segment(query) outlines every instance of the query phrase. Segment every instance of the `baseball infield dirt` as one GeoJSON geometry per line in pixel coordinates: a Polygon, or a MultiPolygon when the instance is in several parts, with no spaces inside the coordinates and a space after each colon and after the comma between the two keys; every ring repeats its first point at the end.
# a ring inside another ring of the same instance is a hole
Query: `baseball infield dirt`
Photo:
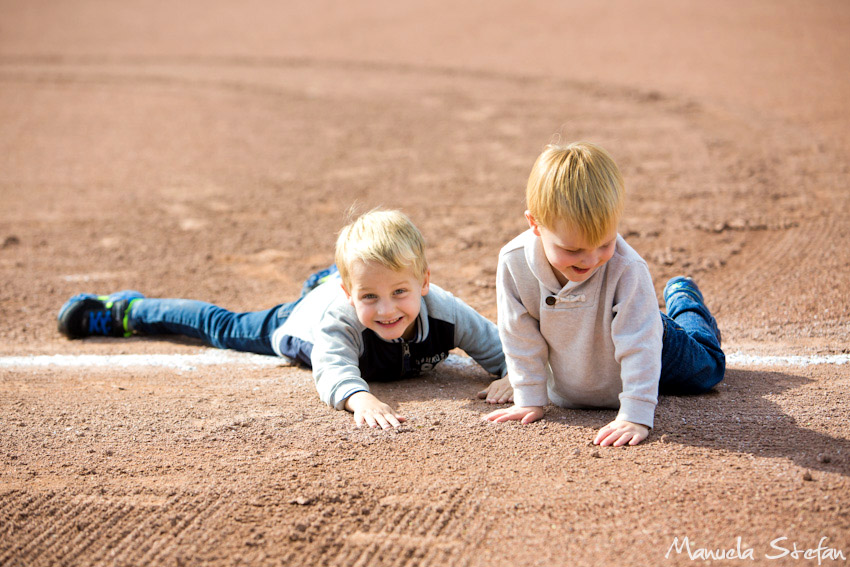
{"type": "Polygon", "coordinates": [[[850,437],[848,422],[850,307],[850,4],[839,1],[598,2],[438,1],[418,6],[396,2],[76,2],[0,0],[0,504],[0,565],[385,565],[410,566],[750,564],[847,566],[850,553],[850,437]],[[427,238],[432,279],[495,321],[495,267],[499,247],[525,228],[523,191],[534,157],[554,136],[603,144],[624,169],[629,198],[621,232],[648,261],[659,293],[667,278],[684,272],[696,277],[720,323],[731,362],[725,381],[709,396],[660,398],[654,432],[637,448],[597,448],[589,440],[614,412],[550,408],[544,419],[528,426],[483,422],[491,407],[474,396],[489,381],[482,369],[455,362],[421,378],[375,385],[375,391],[410,419],[397,431],[356,429],[349,414],[328,409],[317,399],[309,370],[232,362],[200,367],[26,365],[42,355],[197,354],[210,350],[195,341],[141,338],[68,341],[56,333],[55,312],[72,293],[134,288],[150,296],[202,298],[235,310],[261,309],[295,297],[304,278],[330,261],[335,237],[350,208],[399,207],[408,213],[427,238]]]}

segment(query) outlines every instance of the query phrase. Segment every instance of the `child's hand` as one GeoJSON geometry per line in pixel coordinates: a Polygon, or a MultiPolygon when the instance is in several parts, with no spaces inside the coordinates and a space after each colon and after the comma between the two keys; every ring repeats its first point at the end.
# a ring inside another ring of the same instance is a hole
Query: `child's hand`
{"type": "Polygon", "coordinates": [[[512,387],[507,376],[492,382],[485,390],[478,392],[477,396],[480,400],[486,398],[486,403],[499,404],[513,402],[513,392],[512,387]]]}
{"type": "Polygon", "coordinates": [[[379,426],[383,429],[394,428],[400,427],[401,423],[406,421],[406,418],[398,414],[388,405],[382,402],[376,397],[370,393],[365,391],[361,391],[353,394],[346,400],[345,408],[354,413],[354,419],[358,428],[366,424],[373,428],[379,426]]]}
{"type": "Polygon", "coordinates": [[[533,406],[528,407],[512,406],[514,407],[496,410],[485,416],[484,419],[498,423],[513,420],[520,420],[522,424],[526,424],[531,423],[543,417],[545,410],[543,407],[533,406]]]}
{"type": "Polygon", "coordinates": [[[646,426],[622,420],[615,420],[601,428],[595,438],[593,443],[597,445],[606,446],[612,445],[616,447],[622,446],[627,443],[633,446],[638,444],[648,437],[649,430],[646,426]]]}

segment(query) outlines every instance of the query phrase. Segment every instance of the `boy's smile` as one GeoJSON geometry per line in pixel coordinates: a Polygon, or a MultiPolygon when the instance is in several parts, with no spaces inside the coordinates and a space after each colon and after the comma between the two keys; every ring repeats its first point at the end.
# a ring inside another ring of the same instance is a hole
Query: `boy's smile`
{"type": "Polygon", "coordinates": [[[617,232],[616,223],[600,243],[592,243],[576,228],[564,222],[559,223],[554,229],[549,229],[536,223],[530,212],[526,211],[526,217],[535,235],[541,238],[546,257],[559,283],[563,286],[569,281],[574,282],[581,282],[586,280],[599,268],[612,258],[616,246],[617,232]]]}
{"type": "Polygon", "coordinates": [[[415,324],[421,310],[421,297],[428,294],[430,274],[427,270],[422,281],[409,269],[395,271],[377,262],[355,261],[350,267],[351,290],[343,288],[361,323],[387,342],[401,338],[411,339],[415,331],[415,324]]]}

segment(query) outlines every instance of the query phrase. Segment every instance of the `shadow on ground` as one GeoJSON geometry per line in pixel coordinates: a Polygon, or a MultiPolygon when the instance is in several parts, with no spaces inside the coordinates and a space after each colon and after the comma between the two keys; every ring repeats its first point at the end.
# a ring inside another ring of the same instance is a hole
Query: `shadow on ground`
{"type": "Polygon", "coordinates": [[[749,454],[759,457],[788,459],[801,467],[850,476],[850,440],[818,432],[815,423],[808,423],[807,414],[791,415],[782,407],[782,399],[793,396],[801,396],[805,407],[816,408],[819,419],[828,419],[832,409],[839,410],[837,398],[831,397],[822,389],[809,388],[814,381],[805,377],[780,372],[731,370],[717,390],[706,396],[665,396],[661,398],[656,419],[657,427],[666,432],[654,440],[749,454]]]}

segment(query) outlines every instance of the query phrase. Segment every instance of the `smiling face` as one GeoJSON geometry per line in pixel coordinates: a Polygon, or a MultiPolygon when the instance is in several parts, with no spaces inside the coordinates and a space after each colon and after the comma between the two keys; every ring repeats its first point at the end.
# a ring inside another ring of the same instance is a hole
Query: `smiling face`
{"type": "Polygon", "coordinates": [[[580,231],[564,222],[558,223],[552,230],[538,224],[527,210],[526,217],[534,233],[541,238],[546,257],[557,279],[562,286],[569,282],[583,282],[590,278],[594,272],[612,258],[616,246],[617,228],[616,222],[608,231],[601,242],[589,242],[586,237],[580,231]]]}
{"type": "Polygon", "coordinates": [[[419,315],[421,306],[421,297],[428,295],[430,274],[426,269],[423,279],[418,278],[412,269],[393,270],[377,262],[371,261],[366,262],[357,260],[350,265],[350,290],[343,283],[343,288],[350,303],[355,309],[359,321],[385,341],[389,341],[401,338],[410,339],[414,333],[416,320],[419,315]]]}

